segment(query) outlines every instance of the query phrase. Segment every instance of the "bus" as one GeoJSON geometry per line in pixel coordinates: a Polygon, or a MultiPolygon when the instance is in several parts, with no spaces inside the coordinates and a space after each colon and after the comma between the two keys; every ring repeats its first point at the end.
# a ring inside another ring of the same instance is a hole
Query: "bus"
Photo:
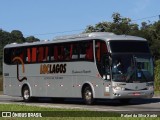
{"type": "Polygon", "coordinates": [[[3,77],[4,82],[3,86],[5,95],[14,96],[21,96],[25,102],[29,102],[35,98],[41,97],[58,98],[82,98],[84,101],[84,103],[89,105],[94,103],[96,99],[117,99],[121,102],[127,103],[134,98],[152,98],[154,94],[154,76],[153,69],[154,69],[152,56],[150,52],[148,44],[146,39],[140,37],[124,35],[117,35],[113,33],[103,32],[95,32],[91,33],[87,33],[75,35],[69,35],[57,37],[51,41],[42,41],[30,43],[24,43],[20,44],[16,43],[9,44],[4,47],[3,77]]]}

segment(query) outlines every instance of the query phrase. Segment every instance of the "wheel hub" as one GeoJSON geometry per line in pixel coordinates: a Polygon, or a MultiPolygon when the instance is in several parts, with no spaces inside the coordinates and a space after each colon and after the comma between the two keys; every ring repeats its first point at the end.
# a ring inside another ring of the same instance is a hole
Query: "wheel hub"
{"type": "Polygon", "coordinates": [[[86,91],[85,96],[86,99],[88,100],[92,98],[92,94],[91,91],[86,91]]]}
{"type": "Polygon", "coordinates": [[[27,99],[29,98],[29,92],[30,91],[26,90],[24,92],[24,98],[27,99]]]}

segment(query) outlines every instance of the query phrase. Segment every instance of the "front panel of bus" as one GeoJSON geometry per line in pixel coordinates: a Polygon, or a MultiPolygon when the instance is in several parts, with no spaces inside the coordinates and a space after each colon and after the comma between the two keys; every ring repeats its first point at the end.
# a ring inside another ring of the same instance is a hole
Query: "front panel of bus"
{"type": "Polygon", "coordinates": [[[124,40],[113,40],[115,41],[111,41],[108,43],[110,47],[111,53],[110,57],[112,58],[111,60],[112,62],[110,66],[111,67],[112,85],[112,98],[137,98],[152,97],[154,93],[154,83],[153,66],[153,62],[149,49],[147,42],[148,41],[140,41],[132,40],[128,41],[124,40]]]}

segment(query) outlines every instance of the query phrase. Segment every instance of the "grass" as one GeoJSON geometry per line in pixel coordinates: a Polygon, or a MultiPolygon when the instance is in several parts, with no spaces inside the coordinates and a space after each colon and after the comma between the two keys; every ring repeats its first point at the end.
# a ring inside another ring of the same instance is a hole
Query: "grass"
{"type": "Polygon", "coordinates": [[[133,118],[129,117],[129,118],[120,117],[120,114],[119,113],[107,112],[89,111],[85,110],[73,109],[69,109],[51,108],[42,107],[32,106],[21,105],[9,104],[0,104],[0,111],[12,111],[16,112],[16,111],[20,113],[24,113],[25,115],[26,111],[27,111],[31,113],[34,112],[42,113],[42,117],[44,112],[56,117],[51,117],[33,118],[0,118],[2,120],[27,120],[25,119],[34,120],[54,120],[52,119],[57,120],[107,120],[141,120],[157,120],[160,118],[133,118]],[[111,116],[113,115],[116,117],[104,117],[105,116],[111,116]],[[93,117],[88,117],[91,116],[93,117]],[[74,113],[74,117],[73,115],[74,113]],[[104,116],[102,117],[100,116],[104,116]],[[119,117],[117,117],[118,115],[119,117]]]}
{"type": "Polygon", "coordinates": [[[156,91],[154,92],[155,96],[160,96],[160,91],[156,91]]]}

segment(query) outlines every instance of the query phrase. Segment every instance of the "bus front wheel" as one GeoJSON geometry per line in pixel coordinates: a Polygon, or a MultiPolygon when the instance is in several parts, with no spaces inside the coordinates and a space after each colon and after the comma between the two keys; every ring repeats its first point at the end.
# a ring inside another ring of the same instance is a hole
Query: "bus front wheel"
{"type": "Polygon", "coordinates": [[[93,94],[92,90],[90,86],[86,86],[83,91],[83,97],[85,104],[90,105],[94,103],[93,94]]]}
{"type": "Polygon", "coordinates": [[[24,86],[24,88],[22,90],[22,95],[24,102],[28,102],[31,101],[30,92],[29,87],[28,86],[24,86]]]}

